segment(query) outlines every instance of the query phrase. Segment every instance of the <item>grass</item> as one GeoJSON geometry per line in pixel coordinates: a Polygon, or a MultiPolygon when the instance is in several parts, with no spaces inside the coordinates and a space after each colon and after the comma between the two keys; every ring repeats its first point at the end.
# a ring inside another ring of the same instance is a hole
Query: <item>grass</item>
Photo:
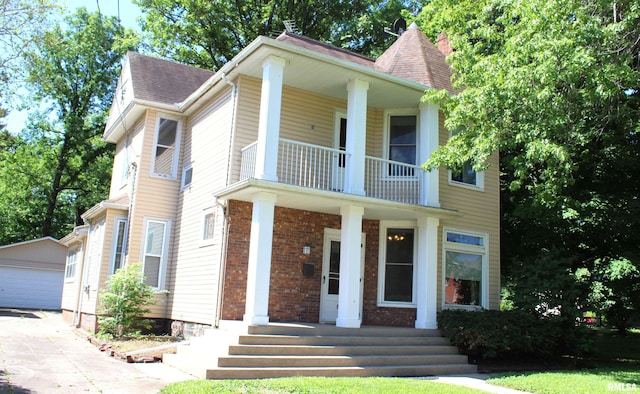
{"type": "Polygon", "coordinates": [[[468,388],[424,380],[405,378],[383,378],[379,377],[365,378],[292,377],[288,378],[248,380],[231,380],[187,381],[170,384],[161,390],[161,394],[236,393],[283,394],[288,393],[311,394],[336,394],[347,393],[351,394],[368,393],[403,394],[407,393],[464,394],[476,394],[485,392],[468,388]]]}
{"type": "Polygon", "coordinates": [[[564,371],[550,371],[506,374],[496,378],[489,379],[488,383],[519,390],[545,394],[566,393],[574,393],[578,394],[612,392],[616,391],[631,392],[640,391],[640,330],[633,330],[624,337],[618,336],[613,330],[599,329],[594,329],[593,333],[597,353],[593,359],[581,360],[585,364],[591,367],[576,370],[564,371]]]}

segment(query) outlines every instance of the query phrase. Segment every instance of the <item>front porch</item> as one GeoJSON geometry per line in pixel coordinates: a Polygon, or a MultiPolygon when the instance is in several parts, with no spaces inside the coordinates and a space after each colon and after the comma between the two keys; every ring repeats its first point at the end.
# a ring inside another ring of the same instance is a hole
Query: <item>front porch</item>
{"type": "Polygon", "coordinates": [[[441,336],[439,330],[418,330],[409,328],[366,326],[356,329],[348,329],[322,324],[270,323],[265,326],[247,326],[238,321],[222,321],[219,328],[208,330],[204,336],[192,338],[190,344],[179,347],[177,353],[164,355],[163,362],[200,378],[213,379],[247,379],[295,376],[325,376],[329,377],[348,376],[421,376],[477,373],[477,366],[468,364],[467,356],[462,355],[441,336]]]}

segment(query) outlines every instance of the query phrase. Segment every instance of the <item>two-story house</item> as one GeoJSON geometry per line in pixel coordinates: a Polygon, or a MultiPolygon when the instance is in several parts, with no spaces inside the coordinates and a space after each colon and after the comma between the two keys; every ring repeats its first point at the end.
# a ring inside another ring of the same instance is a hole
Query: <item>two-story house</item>
{"type": "Polygon", "coordinates": [[[134,53],[127,54],[103,138],[116,145],[110,197],[84,213],[85,223],[61,241],[69,250],[62,307],[65,319],[88,330],[96,330],[97,300],[108,276],[128,263],[143,262],[146,283],[162,291],[150,317],[191,327],[218,326],[220,321],[241,321],[248,325],[267,325],[271,322],[331,323],[339,327],[356,328],[364,325],[436,328],[436,313],[443,308],[497,309],[500,297],[499,182],[497,153],[487,171],[477,173],[467,167],[460,173],[442,168],[426,173],[421,166],[436,148],[450,137],[437,105],[420,101],[427,89],[453,89],[444,55],[413,23],[378,60],[364,57],[287,31],[276,38],[259,37],[219,70],[212,72],[134,53]]]}

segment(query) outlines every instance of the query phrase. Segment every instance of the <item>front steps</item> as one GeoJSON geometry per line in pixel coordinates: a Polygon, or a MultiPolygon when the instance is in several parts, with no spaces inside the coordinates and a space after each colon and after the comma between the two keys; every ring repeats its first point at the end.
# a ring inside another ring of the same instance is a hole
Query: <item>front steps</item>
{"type": "Polygon", "coordinates": [[[193,338],[190,345],[179,347],[177,354],[166,354],[163,361],[167,364],[186,371],[199,378],[214,379],[244,379],[298,376],[416,376],[466,374],[477,373],[477,366],[468,364],[466,356],[459,354],[437,330],[424,330],[409,328],[382,327],[342,328],[329,325],[315,324],[285,324],[271,323],[267,326],[251,326],[243,328],[244,333],[239,333],[240,328],[226,330],[227,334],[235,330],[235,335],[220,336],[221,330],[211,330],[203,337],[193,338]]]}

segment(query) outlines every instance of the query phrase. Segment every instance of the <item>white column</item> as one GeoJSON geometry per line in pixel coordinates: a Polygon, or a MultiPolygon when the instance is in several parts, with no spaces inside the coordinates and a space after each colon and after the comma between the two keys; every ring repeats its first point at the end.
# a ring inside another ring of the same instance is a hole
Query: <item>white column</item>
{"type": "Polygon", "coordinates": [[[342,218],[341,223],[340,275],[338,305],[338,315],[336,321],[336,326],[340,327],[359,328],[361,324],[360,307],[362,300],[360,299],[361,261],[362,248],[361,247],[362,219],[364,211],[364,207],[354,206],[344,206],[340,209],[342,218]]]}
{"type": "Polygon", "coordinates": [[[270,56],[263,63],[263,73],[260,108],[255,173],[255,178],[276,181],[277,181],[277,167],[280,121],[283,78],[283,74],[285,63],[284,59],[274,56],[270,56]]]}
{"type": "Polygon", "coordinates": [[[347,157],[346,161],[345,184],[344,189],[346,193],[361,195],[365,195],[364,184],[364,170],[366,139],[367,96],[369,83],[362,80],[356,79],[350,81],[347,86],[348,93],[347,114],[347,130],[346,147],[347,157]]]}
{"type": "Polygon", "coordinates": [[[247,324],[258,325],[267,325],[269,321],[268,313],[270,274],[274,220],[274,214],[276,195],[272,193],[260,192],[253,197],[253,205],[247,278],[246,305],[244,320],[247,324]]]}
{"type": "Polygon", "coordinates": [[[426,218],[419,218],[417,222],[418,226],[418,251],[416,259],[417,293],[415,328],[426,329],[433,329],[437,328],[436,314],[437,312],[437,287],[438,283],[437,272],[438,264],[437,257],[438,231],[439,219],[430,217],[426,218]]]}
{"type": "MultiPolygon", "coordinates": [[[[421,103],[419,106],[420,110],[419,143],[419,163],[423,164],[430,158],[432,154],[439,146],[439,106],[429,103],[421,103]]],[[[429,172],[423,174],[421,196],[421,204],[430,206],[439,207],[439,171],[437,168],[429,172]]]]}

